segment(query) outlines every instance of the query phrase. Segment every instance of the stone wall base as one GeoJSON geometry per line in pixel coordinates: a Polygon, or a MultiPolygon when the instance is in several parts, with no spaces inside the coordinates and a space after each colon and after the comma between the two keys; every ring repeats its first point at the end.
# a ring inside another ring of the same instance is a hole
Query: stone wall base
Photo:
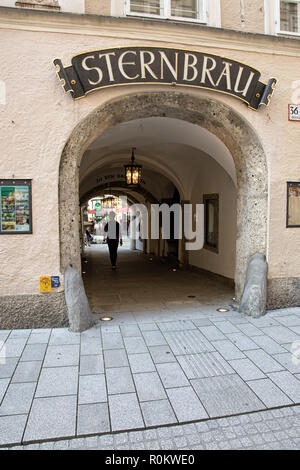
{"type": "Polygon", "coordinates": [[[0,329],[15,329],[65,327],[69,325],[64,292],[60,293],[56,293],[29,295],[10,295],[0,296],[0,329]]]}
{"type": "Polygon", "coordinates": [[[278,278],[268,279],[268,288],[267,309],[269,310],[282,308],[293,307],[300,307],[300,277],[295,278],[278,278]]]}

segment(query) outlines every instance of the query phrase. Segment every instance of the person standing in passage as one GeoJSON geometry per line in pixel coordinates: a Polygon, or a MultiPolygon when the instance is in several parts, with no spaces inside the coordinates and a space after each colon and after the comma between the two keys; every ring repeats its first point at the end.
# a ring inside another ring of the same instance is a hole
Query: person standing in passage
{"type": "Polygon", "coordinates": [[[85,233],[86,237],[87,245],[90,246],[90,245],[93,240],[93,238],[88,228],[87,228],[85,233]]]}
{"type": "Polygon", "coordinates": [[[107,234],[107,241],[112,269],[116,269],[117,253],[119,242],[122,247],[122,239],[120,227],[119,223],[115,219],[115,214],[112,210],[109,214],[109,219],[108,223],[104,226],[104,230],[107,234]]]}

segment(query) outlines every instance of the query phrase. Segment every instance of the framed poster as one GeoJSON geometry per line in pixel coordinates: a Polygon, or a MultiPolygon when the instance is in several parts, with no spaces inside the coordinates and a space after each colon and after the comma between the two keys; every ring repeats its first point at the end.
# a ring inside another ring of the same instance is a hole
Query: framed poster
{"type": "Polygon", "coordinates": [[[300,182],[287,182],[287,214],[286,227],[300,227],[300,182]]]}
{"type": "Polygon", "coordinates": [[[32,205],[31,180],[7,179],[0,179],[0,235],[7,234],[32,234],[32,205]]]}

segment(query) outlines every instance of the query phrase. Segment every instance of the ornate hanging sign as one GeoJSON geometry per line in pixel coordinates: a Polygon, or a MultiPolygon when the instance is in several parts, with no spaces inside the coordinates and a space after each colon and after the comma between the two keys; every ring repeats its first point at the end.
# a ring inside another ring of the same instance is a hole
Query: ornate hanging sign
{"type": "Polygon", "coordinates": [[[252,109],[256,110],[262,105],[268,105],[276,84],[276,78],[271,78],[266,85],[259,80],[261,75],[259,71],[247,65],[228,58],[201,52],[167,48],[149,47],[126,47],[99,50],[80,54],[73,57],[71,66],[63,67],[61,59],[56,59],[52,62],[58,67],[57,72],[59,79],[63,81],[63,89],[71,94],[74,100],[84,97],[88,93],[102,88],[121,85],[142,84],[157,84],[203,88],[231,95],[245,102],[252,109]]]}

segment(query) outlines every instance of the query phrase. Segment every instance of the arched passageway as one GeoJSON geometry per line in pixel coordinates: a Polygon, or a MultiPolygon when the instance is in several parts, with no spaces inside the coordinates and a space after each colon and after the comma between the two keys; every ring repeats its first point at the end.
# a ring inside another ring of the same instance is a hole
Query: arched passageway
{"type": "MultiPolygon", "coordinates": [[[[64,149],[62,156],[60,170],[60,216],[61,266],[63,271],[70,262],[80,267],[80,248],[78,232],[79,170],[81,160],[84,153],[92,142],[106,131],[122,123],[147,118],[169,118],[187,122],[205,129],[217,137],[226,147],[233,159],[236,173],[237,194],[236,199],[237,206],[236,241],[236,260],[234,277],[236,289],[236,295],[239,299],[243,288],[246,270],[249,259],[255,252],[266,253],[267,211],[267,166],[264,152],[257,136],[248,123],[239,115],[228,106],[217,101],[206,98],[200,96],[196,98],[184,92],[171,92],[130,94],[110,102],[94,111],[75,128],[64,149]]],[[[173,170],[169,168],[169,179],[173,170]]]]}

